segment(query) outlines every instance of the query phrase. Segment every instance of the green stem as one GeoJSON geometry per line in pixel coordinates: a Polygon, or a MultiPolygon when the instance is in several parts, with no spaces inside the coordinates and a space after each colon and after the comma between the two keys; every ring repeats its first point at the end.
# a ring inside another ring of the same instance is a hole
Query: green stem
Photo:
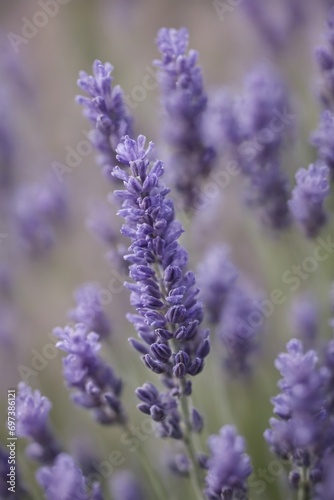
{"type": "Polygon", "coordinates": [[[308,477],[308,469],[304,467],[301,470],[301,478],[298,490],[298,500],[309,500],[311,499],[310,492],[310,487],[308,477]]]}
{"type": "MultiPolygon", "coordinates": [[[[162,485],[157,479],[157,474],[155,474],[148,461],[147,456],[144,452],[140,444],[137,449],[137,452],[139,456],[140,461],[140,465],[144,470],[148,478],[150,484],[154,493],[154,498],[161,499],[165,498],[165,491],[162,485]]],[[[131,434],[132,432],[128,425],[124,424],[123,426],[126,431],[131,434]]]]}
{"type": "MultiPolygon", "coordinates": [[[[188,455],[191,461],[190,475],[191,481],[195,495],[198,500],[203,500],[204,497],[202,491],[203,490],[202,483],[202,474],[196,457],[196,453],[195,448],[192,437],[192,429],[190,417],[189,398],[183,394],[180,399],[181,407],[181,411],[185,427],[183,440],[188,453],[188,455]]],[[[184,392],[185,382],[183,378],[181,384],[182,392],[184,392]]]]}

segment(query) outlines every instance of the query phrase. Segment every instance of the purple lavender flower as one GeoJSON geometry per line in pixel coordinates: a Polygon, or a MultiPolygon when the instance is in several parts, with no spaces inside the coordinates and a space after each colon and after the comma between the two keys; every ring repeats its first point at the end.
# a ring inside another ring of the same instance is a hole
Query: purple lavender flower
{"type": "Polygon", "coordinates": [[[287,177],[281,166],[280,157],[287,130],[291,128],[293,115],[289,114],[290,107],[286,90],[283,84],[274,72],[266,66],[261,66],[249,74],[245,82],[245,90],[242,98],[233,102],[229,105],[222,103],[224,111],[220,119],[222,140],[229,146],[232,156],[239,166],[248,183],[245,193],[245,198],[248,205],[258,210],[261,220],[265,226],[275,229],[282,229],[290,225],[290,216],[288,208],[289,186],[287,177]]]}
{"type": "Polygon", "coordinates": [[[77,324],[74,328],[67,326],[63,329],[58,327],[54,331],[54,335],[61,340],[56,344],[58,348],[69,354],[63,359],[63,373],[67,386],[76,390],[71,397],[74,403],[81,407],[93,410],[94,416],[99,423],[109,425],[115,423],[124,423],[126,417],[123,408],[120,397],[122,390],[122,380],[116,376],[112,368],[105,363],[98,354],[101,345],[98,341],[98,334],[89,332],[84,324],[77,324]]]}
{"type": "Polygon", "coordinates": [[[209,500],[217,500],[224,499],[241,498],[239,495],[246,498],[247,488],[247,480],[252,473],[252,469],[249,456],[245,452],[245,440],[237,434],[235,427],[227,425],[221,428],[219,435],[213,435],[209,437],[208,444],[210,451],[210,456],[207,462],[208,473],[206,479],[206,495],[209,500]]]}
{"type": "Polygon", "coordinates": [[[185,208],[193,208],[194,197],[202,180],[210,173],[214,166],[215,152],[211,145],[206,143],[203,132],[203,118],[207,105],[207,98],[203,86],[201,69],[197,65],[198,53],[192,50],[187,53],[187,49],[189,41],[189,33],[185,28],[177,29],[162,28],[158,33],[156,43],[162,59],[153,62],[158,68],[158,75],[162,93],[162,102],[167,115],[165,122],[165,134],[167,143],[172,149],[172,154],[169,163],[172,184],[182,197],[185,208]]]}
{"type": "Polygon", "coordinates": [[[72,457],[62,452],[57,458],[53,466],[43,467],[38,470],[36,474],[37,479],[43,490],[46,500],[103,500],[102,494],[99,485],[95,484],[91,493],[88,493],[86,485],[86,481],[81,471],[76,465],[73,460],[72,457]]]}
{"type": "Polygon", "coordinates": [[[328,197],[330,190],[328,178],[329,170],[326,165],[316,164],[311,164],[308,169],[299,169],[296,174],[296,180],[297,184],[292,192],[292,198],[289,202],[290,209],[295,220],[307,237],[312,238],[316,237],[321,229],[325,224],[327,220],[327,215],[324,209],[324,200],[328,197]]]}
{"type": "Polygon", "coordinates": [[[229,294],[225,305],[221,315],[217,329],[217,337],[224,343],[226,350],[224,365],[228,371],[235,374],[242,374],[247,373],[250,369],[250,359],[252,354],[258,349],[259,341],[259,336],[263,328],[263,315],[258,306],[258,302],[259,296],[246,286],[240,287],[236,286],[229,294]]]}
{"type": "Polygon", "coordinates": [[[271,429],[266,430],[264,434],[265,438],[273,452],[282,457],[291,459],[294,466],[310,468],[310,479],[313,473],[316,477],[317,459],[322,452],[327,439],[324,421],[326,414],[324,409],[328,376],[328,369],[318,367],[318,359],[315,352],[311,350],[304,353],[301,341],[294,339],[287,344],[287,353],[283,353],[278,356],[275,365],[283,377],[278,384],[282,392],[271,400],[274,406],[274,412],[280,419],[274,418],[270,419],[271,429]]]}
{"type": "Polygon", "coordinates": [[[325,162],[328,166],[330,170],[332,179],[334,176],[334,145],[333,141],[334,127],[334,116],[332,112],[327,110],[322,113],[319,125],[317,129],[311,136],[311,143],[317,148],[318,152],[318,157],[325,162]]]}
{"type": "Polygon", "coordinates": [[[26,452],[29,457],[44,463],[52,463],[60,452],[60,448],[52,432],[49,421],[49,413],[52,406],[50,401],[37,390],[33,392],[31,388],[23,382],[19,382],[16,405],[17,409],[17,436],[28,438],[32,441],[26,448],[26,452]]]}
{"type": "Polygon", "coordinates": [[[142,402],[137,406],[140,411],[151,416],[153,420],[157,423],[156,427],[159,437],[171,437],[175,439],[181,439],[183,435],[181,427],[181,421],[176,400],[169,391],[165,392],[159,392],[157,388],[151,383],[145,383],[144,385],[136,390],[136,395],[142,402]]]}
{"type": "Polygon", "coordinates": [[[120,471],[113,474],[110,484],[110,488],[113,500],[144,500],[144,495],[141,488],[140,484],[136,477],[130,472],[123,470],[125,471],[120,471]]]}
{"type": "Polygon", "coordinates": [[[334,49],[333,45],[334,37],[334,8],[332,8],[328,14],[327,25],[327,31],[325,34],[326,44],[325,46],[321,46],[316,49],[315,56],[317,63],[322,75],[322,80],[319,95],[320,101],[325,109],[333,109],[334,99],[334,49]]]}
{"type": "Polygon", "coordinates": [[[200,297],[208,314],[208,320],[213,324],[217,324],[221,315],[230,293],[234,287],[238,276],[238,271],[229,259],[230,249],[225,246],[215,246],[208,251],[198,269],[198,278],[200,291],[200,297]]]}
{"type": "Polygon", "coordinates": [[[15,198],[14,207],[14,215],[19,238],[23,248],[28,253],[33,256],[39,255],[51,248],[55,240],[55,228],[65,222],[67,213],[67,203],[64,189],[54,182],[46,184],[36,184],[23,186],[18,191],[15,198]]]}
{"type": "Polygon", "coordinates": [[[246,13],[255,26],[257,31],[272,50],[276,51],[284,49],[298,27],[304,23],[306,18],[305,11],[305,3],[300,0],[289,0],[277,2],[279,10],[281,15],[277,15],[277,4],[275,11],[275,17],[270,11],[271,4],[265,4],[259,0],[245,0],[242,4],[246,13]]]}
{"type": "Polygon", "coordinates": [[[111,74],[113,70],[112,64],[106,63],[104,64],[97,60],[93,63],[93,76],[89,75],[85,72],[80,72],[78,86],[89,95],[89,97],[77,96],[77,102],[84,107],[84,114],[94,126],[91,136],[92,143],[99,153],[98,161],[102,168],[105,175],[112,181],[111,172],[115,164],[115,148],[124,135],[132,135],[132,119],[126,107],[122,89],[118,86],[113,87],[111,74]]]}
{"type": "Polygon", "coordinates": [[[295,333],[302,341],[304,346],[308,349],[314,347],[317,336],[319,321],[318,303],[312,294],[305,293],[300,295],[293,301],[290,313],[290,320],[292,329],[295,333]]]}
{"type": "Polygon", "coordinates": [[[137,142],[126,136],[117,148],[117,157],[123,168],[115,167],[114,175],[123,180],[125,189],[114,193],[123,203],[123,207],[118,213],[126,219],[122,231],[132,242],[126,259],[130,261],[130,276],[136,284],[126,284],[131,291],[131,302],[137,310],[138,314],[128,316],[144,343],[132,342],[134,347],[143,354],[143,361],[152,372],[164,374],[165,385],[179,387],[179,383],[188,375],[194,376],[203,369],[204,359],[209,351],[208,331],[199,330],[199,325],[203,317],[202,307],[196,298],[199,292],[196,286],[195,274],[185,270],[188,258],[187,252],[176,242],[183,231],[181,224],[174,220],[174,209],[172,201],[166,198],[169,191],[161,183],[160,179],[163,174],[163,164],[159,160],[151,164],[148,157],[153,148],[152,142],[145,150],[145,137],[139,136],[137,142]]]}
{"type": "Polygon", "coordinates": [[[101,290],[99,285],[92,283],[86,283],[75,291],[76,308],[71,310],[69,313],[70,318],[76,323],[83,323],[88,331],[98,333],[100,340],[109,337],[111,332],[111,324],[103,309],[101,290]]]}

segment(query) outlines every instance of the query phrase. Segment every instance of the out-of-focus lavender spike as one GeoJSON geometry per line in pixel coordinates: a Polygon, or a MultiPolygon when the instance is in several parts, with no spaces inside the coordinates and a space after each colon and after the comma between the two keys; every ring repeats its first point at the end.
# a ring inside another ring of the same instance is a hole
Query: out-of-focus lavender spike
{"type": "Polygon", "coordinates": [[[334,177],[334,145],[333,141],[334,129],[334,115],[331,111],[327,110],[322,113],[318,127],[311,135],[311,142],[317,149],[318,153],[318,157],[329,167],[332,180],[334,177]]]}
{"type": "Polygon", "coordinates": [[[245,452],[245,440],[237,434],[235,427],[227,425],[222,427],[218,435],[213,435],[209,437],[208,444],[210,455],[207,461],[207,466],[208,470],[206,478],[206,493],[208,500],[214,500],[238,498],[247,498],[247,481],[252,472],[252,468],[249,456],[245,452]]]}
{"type": "Polygon", "coordinates": [[[86,481],[82,473],[73,460],[72,457],[62,452],[57,458],[52,466],[39,468],[36,474],[37,480],[43,490],[46,500],[95,500],[103,498],[99,485],[95,484],[91,492],[87,491],[86,481]]]}
{"type": "Polygon", "coordinates": [[[333,6],[328,15],[327,22],[327,30],[325,33],[325,38],[326,44],[317,48],[315,52],[315,58],[322,76],[319,92],[319,98],[321,103],[325,109],[334,109],[334,8],[333,6]]]}
{"type": "Polygon", "coordinates": [[[200,297],[207,313],[209,322],[215,325],[217,324],[227,301],[229,295],[234,287],[238,277],[238,271],[230,260],[230,249],[226,246],[215,246],[208,251],[198,269],[198,280],[200,291],[200,297]]]}
{"type": "Polygon", "coordinates": [[[290,316],[290,321],[292,330],[295,334],[303,343],[306,349],[314,348],[318,336],[319,320],[319,305],[315,297],[309,293],[303,293],[296,297],[291,305],[290,316]]]}
{"type": "Polygon", "coordinates": [[[302,342],[293,338],[287,345],[287,353],[280,354],[276,360],[275,365],[283,377],[278,384],[281,390],[280,394],[272,399],[274,411],[278,418],[270,419],[271,428],[265,431],[264,436],[272,451],[280,457],[291,459],[295,472],[290,475],[291,487],[298,487],[298,467],[304,467],[308,469],[309,484],[310,488],[314,486],[312,478],[318,476],[318,463],[324,450],[328,445],[328,437],[325,406],[329,375],[328,369],[318,366],[318,359],[316,353],[312,350],[304,352],[302,342]]]}
{"type": "Polygon", "coordinates": [[[18,384],[18,391],[16,403],[17,413],[17,436],[28,438],[32,441],[26,448],[26,453],[29,457],[42,463],[52,463],[60,452],[60,448],[52,432],[49,421],[49,415],[52,405],[48,398],[44,397],[38,390],[33,391],[26,383],[22,382],[18,384]]]}
{"type": "Polygon", "coordinates": [[[60,184],[52,180],[44,184],[36,184],[26,185],[19,188],[15,196],[14,205],[14,217],[19,240],[23,248],[30,256],[34,257],[43,254],[47,251],[54,245],[56,237],[56,229],[65,223],[68,211],[66,192],[60,184]]]}
{"type": "Polygon", "coordinates": [[[107,316],[103,308],[102,291],[100,285],[93,283],[86,283],[77,289],[74,294],[76,303],[76,307],[69,311],[69,317],[76,323],[83,323],[88,331],[97,333],[100,339],[104,339],[110,336],[112,330],[110,321],[107,316]]]}
{"type": "Polygon", "coordinates": [[[245,89],[242,98],[236,99],[229,104],[223,101],[220,119],[222,141],[229,145],[230,154],[237,163],[248,184],[245,190],[245,200],[248,205],[256,209],[264,226],[277,230],[283,229],[289,225],[291,220],[288,207],[289,189],[288,179],[281,166],[280,160],[281,152],[288,130],[291,129],[294,116],[290,114],[290,107],[287,92],[285,87],[277,75],[267,66],[260,66],[248,75],[245,82],[245,89]]]}
{"type": "Polygon", "coordinates": [[[167,115],[164,123],[166,140],[172,151],[168,164],[170,175],[171,183],[182,198],[184,207],[190,210],[194,208],[194,198],[203,180],[212,170],[214,166],[216,153],[211,144],[206,142],[203,130],[203,119],[207,104],[207,97],[203,85],[201,68],[197,65],[198,53],[193,50],[188,51],[189,33],[185,28],[175,29],[162,28],[158,33],[156,43],[161,56],[161,60],[155,60],[154,64],[158,67],[158,76],[162,93],[162,102],[167,115]]]}
{"type": "Polygon", "coordinates": [[[328,217],[324,207],[324,203],[330,192],[329,179],[329,169],[326,165],[320,164],[311,164],[308,169],[299,169],[296,174],[296,185],[292,192],[292,197],[289,203],[290,210],[297,224],[308,238],[313,238],[317,236],[322,228],[326,224],[328,217]]]}
{"type": "Polygon", "coordinates": [[[104,64],[100,61],[96,60],[93,65],[93,76],[82,71],[79,75],[78,86],[90,97],[77,96],[76,100],[84,109],[83,114],[92,123],[94,128],[91,133],[91,139],[95,147],[99,154],[98,161],[102,168],[103,172],[111,182],[113,179],[111,172],[116,163],[115,154],[115,148],[124,135],[132,135],[132,118],[129,113],[125,103],[122,89],[118,86],[112,86],[113,79],[111,75],[113,68],[109,62],[104,64]]]}
{"type": "Polygon", "coordinates": [[[128,264],[124,259],[127,249],[118,230],[112,226],[113,214],[108,204],[104,203],[100,203],[93,206],[87,222],[88,227],[98,236],[98,238],[108,246],[108,251],[106,255],[107,260],[116,270],[123,271],[127,274],[128,270],[128,264]]]}
{"type": "Polygon", "coordinates": [[[84,324],[78,324],[73,328],[67,325],[64,329],[60,328],[54,329],[54,334],[59,340],[55,346],[69,354],[63,360],[63,373],[67,386],[75,390],[72,396],[73,402],[79,406],[92,410],[95,418],[100,424],[109,425],[118,423],[123,424],[126,418],[123,406],[120,399],[122,388],[122,380],[118,378],[111,367],[104,362],[98,353],[101,347],[97,333],[89,332],[84,324]]]}
{"type": "Polygon", "coordinates": [[[230,294],[229,294],[217,327],[217,337],[224,343],[226,350],[224,364],[227,370],[235,375],[248,373],[250,369],[252,356],[259,348],[260,335],[263,329],[263,314],[258,306],[260,297],[246,285],[234,287],[230,294]]]}
{"type": "Polygon", "coordinates": [[[307,16],[305,10],[305,3],[301,0],[285,0],[278,2],[273,6],[271,2],[264,3],[260,0],[243,0],[242,5],[247,15],[253,23],[257,31],[270,48],[275,51],[281,50],[285,48],[298,27],[303,25],[307,16]],[[281,12],[277,12],[279,8],[281,12]]]}
{"type": "Polygon", "coordinates": [[[113,500],[144,500],[144,494],[141,487],[140,483],[136,477],[129,471],[123,470],[117,472],[113,474],[110,482],[110,489],[112,496],[113,500]]]}

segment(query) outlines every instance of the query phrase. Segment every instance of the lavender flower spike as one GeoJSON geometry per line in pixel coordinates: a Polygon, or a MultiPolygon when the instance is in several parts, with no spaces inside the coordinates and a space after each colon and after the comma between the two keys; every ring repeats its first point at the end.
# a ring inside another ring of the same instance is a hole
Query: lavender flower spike
{"type": "Polygon", "coordinates": [[[43,463],[52,463],[60,451],[60,449],[53,434],[48,420],[51,407],[51,402],[37,390],[33,392],[31,388],[23,382],[18,384],[17,404],[17,436],[24,437],[33,440],[26,448],[26,452],[29,457],[43,463]]]}
{"type": "Polygon", "coordinates": [[[236,430],[233,426],[227,425],[221,428],[219,435],[213,435],[209,437],[208,444],[211,453],[207,463],[208,472],[206,479],[206,493],[208,500],[229,500],[235,498],[246,498],[247,488],[247,478],[252,474],[252,469],[249,456],[245,452],[245,442],[243,438],[237,435],[236,430]]]}
{"type": "Polygon", "coordinates": [[[198,53],[192,50],[187,53],[189,34],[185,28],[177,29],[162,28],[158,33],[156,43],[162,59],[153,62],[159,68],[158,75],[162,93],[162,100],[167,116],[165,123],[165,131],[167,143],[172,149],[172,155],[169,162],[171,171],[171,182],[183,199],[184,207],[193,209],[194,199],[200,186],[201,181],[210,173],[213,168],[216,154],[211,145],[206,142],[203,132],[203,118],[207,105],[207,97],[203,87],[201,68],[197,65],[198,53]]]}
{"type": "Polygon", "coordinates": [[[139,136],[137,142],[126,136],[117,148],[117,157],[123,168],[116,167],[113,174],[124,181],[125,190],[115,192],[116,196],[123,201],[123,207],[118,213],[126,219],[122,231],[132,242],[126,259],[130,261],[130,276],[136,283],[127,285],[131,291],[131,302],[136,307],[138,314],[129,317],[145,344],[135,342],[133,345],[143,354],[143,362],[153,371],[164,375],[166,386],[177,384],[188,375],[196,375],[203,369],[204,359],[209,351],[208,331],[200,330],[199,325],[203,317],[202,305],[196,300],[199,291],[196,287],[195,274],[185,270],[188,259],[187,252],[176,242],[183,231],[181,224],[174,220],[174,209],[172,201],[166,198],[169,190],[164,187],[160,180],[163,174],[163,164],[159,160],[151,164],[148,157],[153,148],[152,142],[145,150],[145,137],[139,136]]]}
{"type": "Polygon", "coordinates": [[[225,368],[231,373],[235,375],[245,374],[249,372],[251,365],[251,357],[258,348],[260,334],[263,329],[263,314],[257,305],[260,297],[245,286],[236,286],[229,295],[221,315],[217,329],[217,337],[224,343],[226,350],[224,362],[225,368]]]}
{"type": "Polygon", "coordinates": [[[330,110],[326,110],[322,113],[318,127],[315,131],[311,136],[311,143],[317,148],[318,152],[318,157],[329,167],[332,180],[334,177],[334,145],[333,141],[334,129],[334,115],[330,110]]]}
{"type": "Polygon", "coordinates": [[[292,192],[292,198],[289,202],[290,209],[297,223],[308,238],[312,238],[316,237],[321,229],[327,221],[327,215],[324,209],[324,201],[329,195],[330,191],[329,180],[328,181],[329,170],[326,165],[316,164],[311,164],[308,169],[299,169],[296,174],[296,178],[297,184],[292,192]]]}
{"type": "Polygon", "coordinates": [[[131,472],[123,470],[113,474],[111,479],[110,486],[111,493],[114,500],[144,500],[144,496],[139,482],[135,476],[131,472]]]}
{"type": "Polygon", "coordinates": [[[93,76],[89,75],[85,72],[80,72],[78,86],[90,96],[88,97],[78,96],[76,101],[84,107],[84,114],[94,126],[91,136],[92,143],[99,153],[99,162],[105,175],[112,181],[110,174],[115,164],[115,148],[125,134],[132,135],[132,119],[128,111],[125,103],[122,89],[118,86],[112,87],[113,78],[111,76],[114,67],[109,63],[102,64],[98,59],[93,63],[93,76]]]}
{"type": "Polygon", "coordinates": [[[73,460],[72,457],[62,452],[57,458],[53,466],[45,467],[39,469],[36,474],[37,480],[43,489],[46,500],[103,500],[102,494],[98,484],[94,484],[91,493],[88,493],[85,479],[81,471],[76,465],[73,460]]]}
{"type": "Polygon", "coordinates": [[[99,423],[109,425],[115,423],[124,423],[126,417],[124,411],[120,398],[122,390],[122,381],[115,374],[111,367],[106,364],[97,353],[101,346],[98,340],[98,335],[92,332],[88,332],[85,324],[78,324],[73,328],[67,326],[63,329],[57,327],[54,331],[54,335],[60,339],[56,344],[58,348],[68,353],[63,362],[63,373],[67,386],[76,390],[72,397],[74,403],[82,407],[93,410],[94,416],[99,423]]]}
{"type": "MultiPolygon", "coordinates": [[[[283,458],[291,458],[294,467],[304,467],[309,468],[309,476],[312,483],[312,478],[317,476],[318,462],[324,447],[324,442],[328,441],[325,433],[326,429],[324,420],[326,415],[324,408],[329,374],[327,369],[317,367],[318,359],[314,351],[310,350],[304,353],[301,341],[294,339],[287,344],[287,353],[283,353],[278,356],[275,365],[283,377],[279,382],[281,393],[272,400],[275,413],[280,419],[273,418],[270,420],[271,428],[265,431],[264,436],[274,453],[283,458]]],[[[299,472],[296,468],[290,478],[293,486],[298,486],[298,476],[299,472]]]]}
{"type": "Polygon", "coordinates": [[[136,308],[137,314],[127,316],[135,327],[142,342],[131,338],[132,346],[141,353],[143,362],[153,372],[162,375],[162,381],[169,391],[161,394],[153,385],[146,385],[136,391],[143,404],[138,408],[160,423],[161,436],[184,440],[192,465],[190,473],[193,477],[193,484],[200,488],[200,478],[195,450],[192,440],[192,433],[200,430],[198,414],[191,416],[188,397],[191,393],[191,382],[188,376],[195,376],[203,370],[204,359],[210,351],[209,332],[201,330],[199,326],[203,317],[202,305],[197,300],[198,291],[194,274],[186,269],[188,258],[187,252],[179,244],[177,240],[183,231],[182,225],[175,220],[173,202],[166,197],[169,192],[161,182],[164,171],[162,161],[150,162],[149,156],[154,146],[151,142],[146,150],[144,136],[139,136],[137,141],[125,137],[117,148],[117,159],[123,165],[115,168],[113,174],[123,181],[125,188],[114,193],[122,202],[122,208],[118,213],[126,219],[121,232],[131,240],[130,253],[124,257],[130,262],[129,273],[134,282],[126,284],[131,291],[131,303],[136,308]]]}
{"type": "Polygon", "coordinates": [[[86,283],[75,291],[76,308],[70,311],[69,314],[70,318],[76,323],[82,323],[86,326],[87,330],[98,334],[100,339],[103,339],[109,337],[111,330],[111,324],[103,309],[101,292],[103,292],[98,285],[93,283],[86,283]]]}
{"type": "Polygon", "coordinates": [[[329,12],[327,23],[328,30],[325,34],[326,44],[325,46],[321,46],[316,49],[315,57],[322,75],[322,81],[319,96],[321,102],[325,109],[333,109],[334,103],[334,81],[333,77],[334,73],[334,50],[333,46],[334,32],[334,7],[329,12]]]}
{"type": "Polygon", "coordinates": [[[205,309],[208,313],[208,320],[213,324],[217,324],[222,313],[222,310],[227,301],[228,297],[234,286],[238,277],[238,271],[229,259],[230,250],[224,246],[215,246],[208,251],[203,261],[200,265],[198,271],[199,279],[200,297],[203,302],[205,309]]]}

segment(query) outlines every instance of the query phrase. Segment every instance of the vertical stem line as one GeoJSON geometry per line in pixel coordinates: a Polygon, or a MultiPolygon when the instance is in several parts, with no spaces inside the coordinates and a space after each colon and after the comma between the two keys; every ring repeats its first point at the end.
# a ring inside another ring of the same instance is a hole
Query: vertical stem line
{"type": "Polygon", "coordinates": [[[199,500],[203,500],[202,485],[202,476],[201,472],[196,456],[196,452],[192,437],[192,430],[190,417],[189,398],[183,394],[185,385],[185,381],[183,378],[181,384],[182,390],[182,394],[180,400],[181,411],[185,427],[183,440],[188,453],[189,457],[191,461],[190,476],[193,488],[197,499],[199,500]]]}
{"type": "Polygon", "coordinates": [[[310,488],[308,476],[308,469],[304,466],[301,470],[301,478],[298,490],[298,500],[309,500],[311,499],[310,492],[310,488]]]}

